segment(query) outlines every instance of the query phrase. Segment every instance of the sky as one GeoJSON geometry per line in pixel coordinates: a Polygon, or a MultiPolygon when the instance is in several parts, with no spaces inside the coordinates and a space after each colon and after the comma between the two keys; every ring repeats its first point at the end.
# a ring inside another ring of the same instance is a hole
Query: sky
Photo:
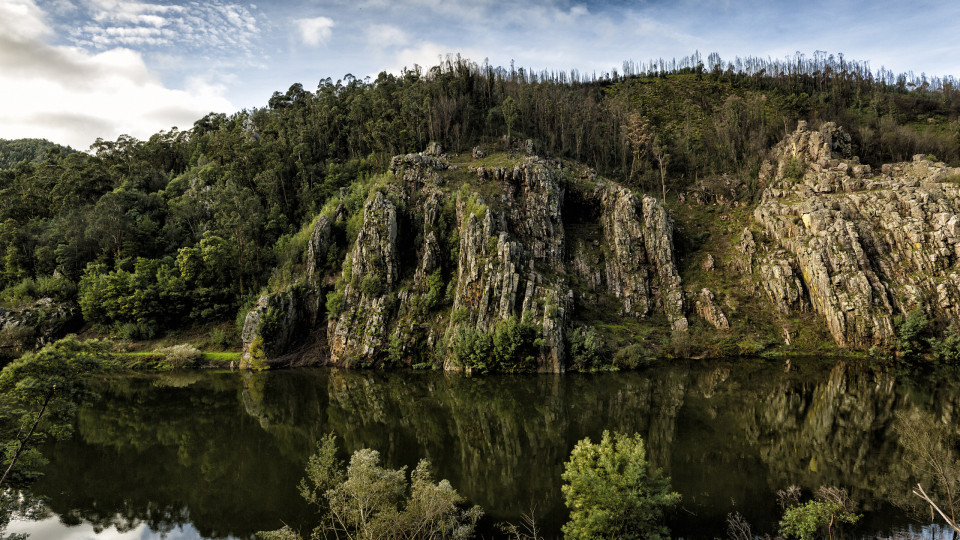
{"type": "Polygon", "coordinates": [[[85,151],[99,137],[110,141],[125,133],[144,140],[159,130],[188,129],[207,112],[229,112],[265,106],[271,94],[299,83],[312,91],[323,78],[374,77],[381,71],[399,73],[404,67],[436,65],[443,54],[458,54],[479,63],[540,69],[602,73],[618,68],[627,60],[639,62],[717,52],[725,59],[748,55],[778,59],[800,52],[810,57],[816,51],[843,53],[846,58],[869,61],[872,68],[931,75],[960,75],[960,2],[849,1],[705,0],[608,0],[600,2],[571,0],[308,0],[236,2],[228,0],[0,0],[0,138],[44,138],[85,151]]]}

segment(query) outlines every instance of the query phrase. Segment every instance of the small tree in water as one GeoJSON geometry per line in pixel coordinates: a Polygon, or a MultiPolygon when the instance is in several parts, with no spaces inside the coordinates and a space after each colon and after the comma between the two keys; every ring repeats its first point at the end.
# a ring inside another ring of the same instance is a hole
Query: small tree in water
{"type": "Polygon", "coordinates": [[[680,501],[680,494],[670,491],[670,480],[657,468],[651,469],[647,461],[643,440],[637,433],[632,437],[618,433],[612,435],[605,430],[600,442],[594,445],[589,438],[581,440],[574,448],[562,474],[565,503],[570,510],[570,520],[562,527],[566,538],[579,539],[595,538],[656,539],[669,537],[667,528],[659,523],[665,509],[675,506],[680,501]]]}
{"type": "Polygon", "coordinates": [[[957,457],[956,450],[958,442],[951,424],[942,421],[933,415],[919,410],[913,410],[909,412],[897,411],[895,427],[900,443],[904,450],[903,458],[914,469],[919,481],[912,493],[940,515],[955,532],[960,533],[957,512],[957,499],[960,492],[960,461],[957,457]],[[923,488],[926,483],[929,493],[923,488]]]}
{"type": "MultiPolygon", "coordinates": [[[[386,538],[431,539],[435,538],[464,539],[472,537],[476,523],[483,513],[480,507],[463,508],[464,500],[446,479],[434,484],[429,461],[422,459],[411,475],[408,483],[405,467],[395,470],[380,467],[379,453],[370,449],[362,449],[354,452],[348,465],[337,459],[336,437],[330,433],[318,443],[317,452],[309,458],[305,476],[299,487],[302,496],[319,510],[322,522],[313,530],[312,538],[382,539],[386,538]]],[[[300,535],[288,527],[279,530],[257,533],[262,538],[273,540],[299,540],[300,535]]]]}
{"type": "Polygon", "coordinates": [[[813,540],[816,536],[818,531],[825,529],[830,539],[834,538],[833,531],[843,523],[854,524],[859,520],[861,516],[853,512],[855,506],[845,490],[833,487],[822,486],[818,490],[814,499],[801,504],[799,500],[799,489],[792,485],[787,491],[790,495],[785,496],[778,493],[782,503],[786,499],[793,499],[783,504],[785,512],[779,524],[781,534],[787,538],[797,538],[801,540],[813,540]]]}

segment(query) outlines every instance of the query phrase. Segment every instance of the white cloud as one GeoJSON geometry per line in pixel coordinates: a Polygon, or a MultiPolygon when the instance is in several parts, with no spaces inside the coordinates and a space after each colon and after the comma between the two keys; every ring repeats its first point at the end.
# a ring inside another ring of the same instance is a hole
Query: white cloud
{"type": "Polygon", "coordinates": [[[191,2],[181,5],[172,5],[144,2],[130,2],[122,0],[86,0],[85,8],[89,17],[88,23],[71,29],[70,37],[74,45],[103,49],[118,46],[176,47],[180,52],[200,52],[205,55],[215,52],[230,54],[252,55],[256,50],[261,31],[257,18],[250,10],[255,8],[216,0],[208,2],[191,2]]]}
{"type": "MultiPolygon", "coordinates": [[[[114,48],[95,54],[76,47],[54,46],[45,41],[52,35],[43,14],[31,0],[7,0],[0,3],[0,104],[0,138],[40,137],[85,150],[98,137],[114,139],[122,133],[145,139],[157,131],[175,126],[190,128],[196,119],[211,111],[231,112],[237,109],[224,97],[225,88],[207,81],[193,79],[185,89],[168,88],[146,65],[141,53],[125,48],[114,48]]],[[[131,39],[149,39],[151,34],[141,31],[132,31],[124,37],[131,39]]]]}
{"type": "Polygon", "coordinates": [[[325,17],[294,19],[301,41],[308,46],[318,46],[327,42],[331,36],[334,23],[332,19],[325,17]]]}
{"type": "Polygon", "coordinates": [[[389,48],[403,46],[409,43],[409,37],[404,31],[397,27],[385,24],[374,24],[367,28],[366,35],[369,42],[376,47],[381,48],[389,48]]]}

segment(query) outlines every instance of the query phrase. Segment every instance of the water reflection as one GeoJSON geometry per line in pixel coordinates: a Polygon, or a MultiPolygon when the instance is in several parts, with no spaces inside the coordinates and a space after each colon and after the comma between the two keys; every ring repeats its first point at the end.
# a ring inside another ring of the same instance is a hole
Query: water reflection
{"type": "Polygon", "coordinates": [[[349,452],[365,446],[378,450],[391,467],[412,466],[422,457],[432,460],[438,477],[446,478],[496,520],[513,519],[533,508],[552,532],[566,518],[558,488],[562,465],[576,441],[587,435],[596,439],[604,429],[642,433],[653,462],[667,469],[685,502],[671,523],[675,535],[710,538],[723,535],[725,514],[737,509],[760,530],[773,530],[777,518],[773,492],[792,483],[812,490],[821,485],[845,486],[866,514],[860,530],[871,533],[903,528],[910,522],[893,504],[907,499],[912,478],[892,429],[896,410],[920,409],[952,423],[958,408],[960,378],[941,376],[926,379],[833,365],[795,362],[789,374],[778,364],[763,363],[666,366],[644,372],[582,376],[504,376],[476,378],[417,372],[386,373],[303,370],[261,374],[191,373],[118,378],[105,383],[104,400],[80,412],[76,439],[47,450],[53,462],[36,488],[64,524],[84,522],[102,530],[130,531],[143,525],[157,534],[185,526],[205,537],[247,536],[259,529],[310,523],[311,513],[295,491],[306,460],[321,434],[334,430],[349,452]]]}

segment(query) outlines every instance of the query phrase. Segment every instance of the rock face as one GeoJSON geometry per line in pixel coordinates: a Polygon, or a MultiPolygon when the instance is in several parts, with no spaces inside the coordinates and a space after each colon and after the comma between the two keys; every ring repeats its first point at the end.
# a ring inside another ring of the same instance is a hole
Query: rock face
{"type": "Polygon", "coordinates": [[[282,291],[261,296],[252,310],[246,315],[241,332],[243,347],[240,364],[247,367],[259,351],[267,358],[276,358],[292,352],[310,340],[306,337],[316,328],[322,309],[323,289],[320,283],[329,254],[335,247],[333,225],[343,215],[343,208],[341,204],[331,216],[322,215],[317,219],[307,244],[304,280],[282,291]]]}
{"type": "Polygon", "coordinates": [[[60,338],[72,331],[80,320],[78,307],[72,303],[59,303],[51,298],[42,298],[29,305],[16,310],[0,308],[0,356],[14,357],[25,352],[35,349],[60,338]]]}
{"type": "Polygon", "coordinates": [[[730,328],[729,322],[722,310],[715,304],[715,295],[708,288],[702,288],[696,301],[696,312],[706,321],[716,328],[725,330],[730,328]]]}
{"type": "Polygon", "coordinates": [[[390,294],[397,283],[399,268],[397,249],[397,207],[380,190],[364,206],[363,223],[349,259],[350,276],[343,291],[341,314],[337,317],[331,318],[327,330],[331,362],[349,367],[377,354],[383,346],[386,336],[388,311],[392,300],[390,294]]]}
{"type": "Polygon", "coordinates": [[[501,322],[511,317],[538,329],[534,370],[560,373],[566,368],[567,329],[571,324],[575,301],[571,280],[589,281],[589,291],[610,297],[622,307],[616,316],[640,318],[663,314],[673,331],[687,330],[683,293],[673,248],[673,224],[663,206],[653,198],[639,196],[617,184],[590,176],[572,194],[561,164],[532,155],[511,158],[512,165],[465,167],[450,164],[434,145],[429,152],[394,157],[389,168],[393,176],[370,189],[356,234],[338,274],[328,262],[338,251],[337,236],[348,216],[342,205],[330,216],[317,219],[305,251],[303,277],[294,285],[263,297],[246,318],[243,333],[245,358],[251,358],[259,346],[269,358],[292,352],[312,337],[326,362],[345,367],[403,363],[438,363],[449,369],[463,369],[450,353],[452,337],[463,331],[491,335],[501,322]],[[597,232],[597,238],[568,245],[569,226],[597,232]]]}
{"type": "Polygon", "coordinates": [[[803,123],[773,151],[774,160],[761,170],[761,181],[767,185],[753,217],[773,246],[761,252],[754,245],[749,256],[756,256],[757,273],[764,290],[780,312],[788,313],[811,309],[822,316],[838,345],[857,348],[891,344],[895,336],[894,318],[918,307],[942,323],[960,324],[960,188],[957,184],[960,171],[917,155],[912,162],[884,165],[879,175],[850,155],[850,137],[830,122],[814,132],[803,123]]]}
{"type": "Polygon", "coordinates": [[[512,169],[478,169],[478,176],[482,182],[502,185],[502,200],[488,203],[481,196],[461,191],[457,201],[457,220],[460,225],[458,268],[453,310],[467,313],[466,321],[452,322],[452,326],[467,325],[481,332],[491,332],[497,322],[512,316],[541,326],[544,348],[537,362],[540,371],[562,371],[564,367],[564,328],[572,293],[562,274],[565,244],[565,233],[561,215],[564,193],[560,175],[554,164],[536,157],[527,157],[512,169]]]}
{"type": "Polygon", "coordinates": [[[601,208],[600,220],[605,248],[605,275],[608,288],[622,303],[624,314],[641,318],[649,316],[655,311],[662,311],[674,330],[685,331],[689,325],[684,314],[683,292],[673,250],[673,226],[663,206],[651,197],[639,197],[626,188],[609,182],[601,181],[586,197],[601,208]]]}

